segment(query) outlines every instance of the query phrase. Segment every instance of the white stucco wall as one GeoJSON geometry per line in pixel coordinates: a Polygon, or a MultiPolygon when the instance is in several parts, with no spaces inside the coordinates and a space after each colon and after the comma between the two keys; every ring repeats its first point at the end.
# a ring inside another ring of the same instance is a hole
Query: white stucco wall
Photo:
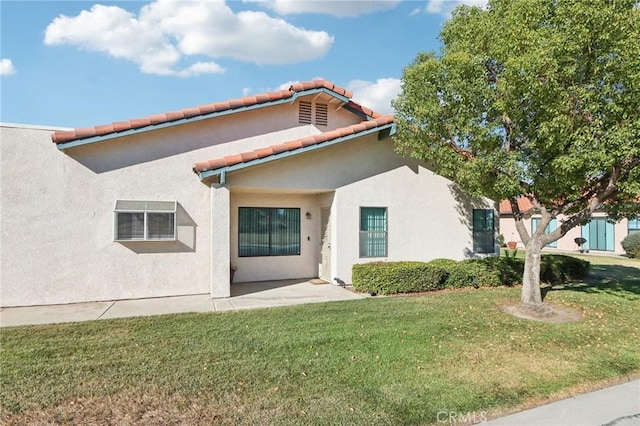
{"type": "MultiPolygon", "coordinates": [[[[578,247],[575,242],[575,238],[582,236],[582,227],[578,226],[571,229],[567,234],[557,241],[557,248],[546,247],[545,251],[578,251],[578,247]]],[[[525,248],[516,229],[514,219],[509,215],[505,215],[500,218],[500,229],[505,239],[505,243],[509,241],[516,241],[519,248],[525,248]]],[[[625,252],[621,245],[622,240],[628,235],[628,221],[624,219],[614,224],[614,248],[613,253],[620,254],[624,254],[625,252]]],[[[533,215],[522,219],[529,234],[532,230],[532,218],[541,216],[533,215]]],[[[595,218],[603,218],[608,216],[604,213],[600,212],[596,212],[591,216],[595,218]]],[[[567,217],[563,215],[558,215],[557,220],[558,226],[567,217]]],[[[599,251],[591,249],[591,252],[597,253],[599,251]]],[[[607,251],[604,253],[612,253],[612,251],[607,251]]]]}
{"type": "Polygon", "coordinates": [[[275,279],[305,278],[316,277],[318,270],[320,222],[319,223],[320,212],[316,196],[304,194],[254,194],[241,192],[233,195],[231,206],[231,258],[234,265],[238,267],[233,282],[261,281],[275,279]],[[300,224],[300,255],[284,256],[238,257],[238,211],[240,207],[300,208],[300,224]],[[308,211],[311,215],[312,219],[305,218],[308,211]]]}
{"type": "Polygon", "coordinates": [[[11,306],[68,303],[95,300],[108,300],[209,292],[209,269],[210,237],[206,231],[210,226],[210,192],[181,161],[171,157],[154,160],[139,165],[96,173],[70,155],[58,151],[50,138],[50,131],[3,127],[2,132],[2,197],[1,300],[2,306],[11,306]],[[131,200],[178,201],[178,242],[142,242],[114,243],[114,206],[117,199],[131,200]]]}
{"type": "MultiPolygon", "coordinates": [[[[3,124],[0,128],[0,306],[38,305],[204,293],[210,293],[212,286],[212,191],[208,184],[202,183],[192,171],[193,165],[198,162],[268,146],[329,130],[311,125],[298,125],[297,103],[293,103],[236,114],[71,148],[62,153],[51,141],[52,129],[3,124]],[[178,201],[178,242],[114,242],[114,204],[118,200],[178,201]]],[[[359,122],[360,118],[348,112],[329,107],[329,123],[336,127],[359,122]]],[[[305,275],[314,275],[302,268],[305,275]]]]}
{"type": "MultiPolygon", "coordinates": [[[[226,179],[232,190],[232,217],[237,216],[237,202],[246,202],[249,198],[246,193],[266,192],[262,202],[266,206],[291,201],[290,207],[302,206],[312,212],[310,236],[316,235],[316,249],[320,246],[320,206],[331,201],[332,237],[331,247],[333,276],[350,283],[352,264],[381,260],[429,260],[442,257],[454,259],[462,259],[475,256],[472,243],[471,218],[473,208],[495,208],[495,203],[488,199],[472,200],[462,194],[452,182],[437,175],[418,162],[398,156],[393,149],[393,142],[389,139],[378,141],[377,134],[359,139],[229,174],[226,179]],[[360,208],[369,206],[388,207],[388,257],[383,259],[359,258],[359,216],[360,208]],[[282,192],[305,194],[298,199],[282,192]],[[326,195],[335,191],[332,199],[326,195]]],[[[246,259],[240,259],[239,279],[250,281],[283,278],[279,275],[285,268],[268,258],[246,259]],[[270,270],[266,264],[279,266],[270,270]]],[[[298,263],[311,272],[316,263],[300,258],[298,263]]],[[[232,230],[232,248],[237,234],[237,230],[232,230]]],[[[259,199],[255,198],[250,201],[257,207],[259,199]]],[[[303,233],[303,243],[307,235],[303,233]]],[[[316,250],[315,258],[320,256],[316,250]]]]}

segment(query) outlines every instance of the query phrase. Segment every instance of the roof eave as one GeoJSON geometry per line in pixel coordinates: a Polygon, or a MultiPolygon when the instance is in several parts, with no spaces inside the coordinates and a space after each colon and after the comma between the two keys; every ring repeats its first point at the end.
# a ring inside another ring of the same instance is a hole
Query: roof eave
{"type": "Polygon", "coordinates": [[[99,136],[95,136],[83,139],[78,139],[67,142],[58,143],[57,146],[59,150],[63,151],[67,149],[79,146],[118,138],[127,136],[165,128],[182,124],[191,123],[200,121],[212,118],[260,108],[270,106],[292,102],[296,94],[288,98],[284,99],[230,109],[192,117],[180,119],[173,121],[156,124],[152,124],[147,126],[99,136]]]}
{"type": "Polygon", "coordinates": [[[394,136],[396,129],[396,123],[390,123],[381,126],[372,128],[361,132],[340,137],[331,140],[285,152],[254,160],[220,168],[198,172],[197,173],[201,181],[216,176],[226,176],[227,173],[285,158],[333,145],[347,141],[356,138],[376,133],[386,134],[384,138],[379,138],[379,140],[383,139],[389,136],[394,136]],[[385,130],[389,131],[387,136],[385,130]]]}
{"type": "Polygon", "coordinates": [[[345,103],[349,103],[349,98],[323,87],[319,88],[295,92],[290,97],[273,101],[269,101],[257,104],[235,108],[187,118],[184,118],[173,121],[150,125],[134,129],[130,129],[119,132],[110,133],[105,135],[100,135],[82,139],[77,139],[66,142],[57,143],[57,148],[62,151],[70,148],[113,139],[160,129],[177,125],[196,122],[212,118],[275,105],[293,103],[298,97],[310,95],[318,93],[326,93],[336,98],[345,103]]]}

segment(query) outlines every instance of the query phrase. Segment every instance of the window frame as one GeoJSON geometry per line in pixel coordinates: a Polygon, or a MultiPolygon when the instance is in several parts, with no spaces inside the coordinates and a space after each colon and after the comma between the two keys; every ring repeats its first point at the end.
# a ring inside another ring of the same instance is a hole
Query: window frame
{"type": "Polygon", "coordinates": [[[607,216],[592,216],[587,223],[581,227],[581,236],[587,240],[587,241],[583,247],[588,250],[597,251],[604,251],[611,252],[615,251],[615,223],[607,216]],[[590,238],[594,236],[596,238],[590,238]]]}
{"type": "Polygon", "coordinates": [[[640,216],[634,219],[628,219],[627,230],[627,235],[629,235],[635,233],[640,233],[640,216]],[[632,227],[632,223],[636,224],[634,225],[636,226],[632,227]]]}
{"type": "Polygon", "coordinates": [[[238,208],[238,239],[237,243],[238,257],[244,258],[267,257],[278,257],[299,256],[301,255],[302,239],[302,228],[301,207],[266,207],[242,206],[238,208]],[[241,234],[241,218],[243,209],[264,210],[269,211],[269,215],[267,227],[269,235],[268,236],[268,241],[267,254],[257,254],[253,253],[249,254],[243,254],[241,234]],[[297,218],[297,251],[288,253],[274,253],[274,247],[272,243],[273,229],[273,212],[280,210],[296,211],[295,217],[297,218]]]}
{"type": "Polygon", "coordinates": [[[114,242],[169,242],[177,240],[177,201],[160,201],[138,200],[117,200],[113,209],[114,215],[114,229],[113,234],[114,242]],[[142,238],[121,238],[118,232],[119,218],[119,214],[143,214],[143,229],[144,233],[142,238]],[[149,214],[171,214],[173,218],[172,221],[172,237],[155,238],[149,237],[149,214]],[[139,207],[119,207],[119,204],[127,204],[125,203],[138,204],[139,207]],[[149,207],[150,204],[165,205],[169,208],[157,208],[149,207]],[[144,207],[141,206],[144,202],[144,207]]]}
{"type": "Polygon", "coordinates": [[[496,226],[495,221],[496,215],[494,209],[473,209],[472,214],[472,234],[473,252],[479,254],[495,254],[496,232],[496,226]],[[484,224],[483,228],[486,228],[487,218],[486,213],[491,211],[491,229],[486,229],[476,230],[476,212],[484,212],[484,216],[483,220],[484,224]],[[485,246],[485,238],[487,235],[491,235],[491,242],[490,249],[485,246]],[[478,244],[477,236],[482,236],[482,244],[478,244]]]}
{"type": "Polygon", "coordinates": [[[389,233],[389,214],[388,207],[374,206],[360,206],[359,211],[359,258],[387,258],[389,249],[389,241],[388,237],[389,233]],[[363,223],[362,219],[363,209],[377,209],[384,210],[384,230],[363,230],[363,223]],[[363,246],[363,236],[372,234],[375,233],[384,233],[384,255],[373,255],[364,253],[363,246]]]}

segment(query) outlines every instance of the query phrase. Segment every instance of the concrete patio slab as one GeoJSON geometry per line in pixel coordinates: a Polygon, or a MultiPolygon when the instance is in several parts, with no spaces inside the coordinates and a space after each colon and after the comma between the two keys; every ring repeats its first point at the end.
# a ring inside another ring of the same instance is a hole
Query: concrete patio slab
{"type": "Polygon", "coordinates": [[[115,302],[112,307],[103,314],[99,319],[107,319],[166,314],[197,312],[212,312],[214,309],[212,300],[208,294],[171,297],[124,300],[115,302]]]}
{"type": "Polygon", "coordinates": [[[334,285],[315,285],[308,282],[292,281],[280,281],[278,282],[252,283],[233,284],[230,301],[236,309],[245,309],[275,307],[301,304],[348,300],[355,300],[365,298],[365,294],[358,294],[334,285]]]}
{"type": "Polygon", "coordinates": [[[12,308],[6,308],[0,311],[0,326],[4,327],[24,325],[31,325],[57,323],[74,322],[92,320],[96,320],[116,302],[90,302],[88,303],[80,303],[61,305],[36,306],[12,308]]]}
{"type": "Polygon", "coordinates": [[[221,298],[219,299],[212,299],[215,311],[229,311],[234,310],[236,309],[232,303],[231,304],[230,298],[221,298]]]}

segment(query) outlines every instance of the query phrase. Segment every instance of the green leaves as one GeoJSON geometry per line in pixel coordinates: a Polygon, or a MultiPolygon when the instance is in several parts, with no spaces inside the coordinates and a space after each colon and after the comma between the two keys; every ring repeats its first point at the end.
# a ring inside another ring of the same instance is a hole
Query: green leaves
{"type": "Polygon", "coordinates": [[[454,180],[470,192],[494,197],[507,198],[527,193],[554,210],[555,214],[587,209],[591,198],[598,197],[598,204],[610,205],[612,214],[632,214],[638,211],[633,202],[640,192],[638,181],[640,158],[640,12],[633,0],[611,2],[606,0],[553,2],[544,0],[493,0],[486,9],[463,6],[456,10],[441,32],[443,47],[440,53],[421,53],[404,72],[401,96],[394,102],[399,130],[397,140],[398,150],[429,162],[436,172],[454,180]],[[605,191],[612,184],[616,190],[605,191]]]}

